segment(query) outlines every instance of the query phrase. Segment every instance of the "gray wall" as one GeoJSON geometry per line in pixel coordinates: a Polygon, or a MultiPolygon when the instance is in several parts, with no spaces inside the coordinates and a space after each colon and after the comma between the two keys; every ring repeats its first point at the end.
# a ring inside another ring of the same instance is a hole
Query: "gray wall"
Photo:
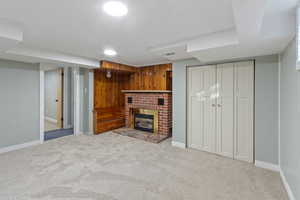
{"type": "Polygon", "coordinates": [[[188,60],[184,60],[173,63],[173,87],[172,85],[173,91],[173,134],[173,141],[182,143],[186,143],[186,68],[187,66],[200,64],[199,60],[194,59],[190,59],[188,60]]]}
{"type": "Polygon", "coordinates": [[[57,111],[57,107],[56,102],[57,97],[58,79],[58,74],[57,70],[51,70],[49,71],[45,71],[45,116],[50,118],[54,120],[56,120],[57,116],[56,115],[57,111]]]}
{"type": "Polygon", "coordinates": [[[294,39],[287,48],[281,56],[280,87],[280,155],[280,165],[283,172],[293,192],[296,199],[300,199],[300,71],[296,71],[296,40],[294,39]]]}
{"type": "Polygon", "coordinates": [[[255,153],[256,151],[255,158],[257,160],[262,161],[278,165],[278,56],[276,55],[274,56],[270,56],[260,57],[256,58],[255,79],[255,153]]]}
{"type": "Polygon", "coordinates": [[[18,62],[0,60],[0,89],[1,93],[0,98],[0,125],[1,129],[0,138],[0,148],[38,140],[40,139],[39,130],[39,69],[38,65],[27,64],[18,62]]]}
{"type": "MultiPolygon", "coordinates": [[[[255,115],[262,115],[256,119],[255,122],[256,126],[255,133],[256,140],[255,147],[255,159],[276,164],[278,163],[278,150],[277,146],[278,142],[278,125],[277,121],[278,117],[277,111],[278,105],[277,98],[278,100],[278,83],[276,83],[278,76],[278,64],[277,55],[272,56],[268,56],[256,58],[256,78],[257,76],[256,84],[256,105],[255,109],[258,113],[255,115]],[[264,90],[267,90],[269,94],[265,94],[264,90]],[[263,117],[265,123],[257,120],[262,120],[263,117]],[[264,108],[258,111],[262,106],[264,108]],[[271,111],[267,111],[267,109],[271,109],[271,111]]],[[[186,143],[186,66],[202,64],[194,58],[189,60],[184,60],[173,63],[173,141],[182,143],[186,143]]]]}
{"type": "Polygon", "coordinates": [[[79,74],[80,76],[80,116],[81,120],[80,130],[84,133],[86,134],[89,133],[89,125],[90,121],[89,116],[89,77],[89,71],[88,69],[80,68],[79,74]]]}

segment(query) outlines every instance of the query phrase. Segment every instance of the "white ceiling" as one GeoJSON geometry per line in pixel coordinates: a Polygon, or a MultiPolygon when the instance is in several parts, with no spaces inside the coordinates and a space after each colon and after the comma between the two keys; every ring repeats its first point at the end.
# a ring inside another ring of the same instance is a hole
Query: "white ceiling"
{"type": "MultiPolygon", "coordinates": [[[[55,62],[70,63],[96,67],[99,60],[106,59],[137,66],[167,62],[179,59],[195,57],[202,61],[212,61],[277,53],[283,50],[295,33],[294,22],[294,9],[298,0],[120,0],[128,5],[129,12],[127,16],[120,18],[114,18],[103,13],[101,5],[108,0],[53,0],[49,1],[33,0],[1,0],[0,7],[0,20],[11,23],[10,29],[18,24],[23,36],[22,42],[15,40],[13,45],[9,45],[4,49],[0,48],[0,57],[30,62],[55,62]],[[119,55],[113,59],[103,56],[103,50],[108,47],[115,49],[119,55]],[[163,55],[174,51],[175,55],[169,56],[163,55]]],[[[2,40],[0,31],[0,47],[7,42],[2,40]]]]}

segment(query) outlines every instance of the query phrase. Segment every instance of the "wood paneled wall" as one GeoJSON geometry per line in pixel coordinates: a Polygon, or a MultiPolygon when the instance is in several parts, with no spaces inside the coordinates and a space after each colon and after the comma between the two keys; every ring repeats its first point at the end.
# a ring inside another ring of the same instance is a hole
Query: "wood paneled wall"
{"type": "Polygon", "coordinates": [[[121,91],[129,88],[130,77],[128,73],[122,73],[114,71],[111,72],[111,78],[107,78],[106,75],[107,72],[103,70],[95,70],[94,73],[94,133],[99,134],[111,130],[125,126],[125,113],[124,109],[125,99],[125,94],[121,91]]]}
{"type": "Polygon", "coordinates": [[[101,61],[100,63],[101,69],[106,70],[116,71],[119,72],[132,73],[136,72],[136,67],[126,65],[113,62],[105,61],[101,61]]]}
{"type": "Polygon", "coordinates": [[[129,89],[130,78],[130,74],[125,73],[111,72],[111,78],[107,78],[106,75],[106,71],[100,70],[95,70],[94,73],[94,108],[101,108],[120,107],[124,106],[124,94],[120,91],[125,89],[129,89]]]}
{"type": "Polygon", "coordinates": [[[133,90],[166,90],[170,89],[170,87],[171,83],[169,83],[170,79],[168,77],[168,72],[172,72],[172,64],[162,64],[160,65],[156,65],[144,67],[141,67],[137,68],[136,72],[130,75],[130,89],[133,90]]]}
{"type": "Polygon", "coordinates": [[[169,90],[171,85],[170,76],[172,68],[171,64],[156,65],[138,68],[105,61],[101,61],[101,68],[94,70],[94,130],[96,134],[115,129],[125,125],[125,95],[121,90],[169,90]],[[106,75],[107,71],[111,71],[111,78],[107,78],[106,75]]]}
{"type": "Polygon", "coordinates": [[[172,66],[171,64],[161,64],[163,65],[158,65],[136,68],[135,73],[127,73],[120,71],[111,71],[111,78],[106,78],[107,67],[105,70],[101,69],[94,70],[94,108],[106,108],[119,106],[124,106],[124,94],[120,91],[123,90],[170,90],[171,80],[172,80],[171,76],[172,66]]]}

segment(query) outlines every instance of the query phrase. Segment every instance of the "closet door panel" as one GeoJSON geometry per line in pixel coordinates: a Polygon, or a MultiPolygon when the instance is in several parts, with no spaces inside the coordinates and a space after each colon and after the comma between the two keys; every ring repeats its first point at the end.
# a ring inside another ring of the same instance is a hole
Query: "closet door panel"
{"type": "Polygon", "coordinates": [[[191,97],[190,104],[191,107],[190,112],[190,120],[189,118],[190,125],[190,129],[189,146],[193,148],[202,149],[203,147],[203,132],[201,131],[203,126],[203,110],[204,106],[195,96],[191,97]]]}
{"type": "Polygon", "coordinates": [[[215,66],[209,66],[205,67],[189,68],[189,86],[188,84],[189,91],[189,111],[188,120],[189,124],[188,131],[188,146],[194,148],[202,150],[211,152],[215,152],[215,131],[214,127],[215,119],[215,107],[211,106],[214,104],[214,99],[211,98],[214,92],[213,92],[215,84],[215,66]]]}
{"type": "Polygon", "coordinates": [[[242,62],[235,64],[236,88],[236,103],[235,112],[236,116],[235,117],[236,125],[234,158],[240,160],[249,162],[253,162],[253,96],[254,90],[253,92],[254,76],[254,62],[242,62]]]}
{"type": "Polygon", "coordinates": [[[217,65],[217,86],[218,90],[217,97],[218,95],[217,108],[217,153],[224,156],[228,157],[233,158],[234,147],[234,88],[234,64],[228,64],[217,65]]]}

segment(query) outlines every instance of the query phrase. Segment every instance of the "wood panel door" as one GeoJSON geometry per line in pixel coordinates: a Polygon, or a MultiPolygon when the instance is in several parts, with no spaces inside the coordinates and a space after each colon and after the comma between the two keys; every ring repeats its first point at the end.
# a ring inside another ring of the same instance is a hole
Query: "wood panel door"
{"type": "Polygon", "coordinates": [[[253,60],[248,62],[241,62],[235,64],[235,95],[235,123],[235,140],[234,158],[240,160],[249,162],[253,162],[253,136],[254,138],[253,129],[253,112],[254,82],[254,64],[253,60]]]}
{"type": "Polygon", "coordinates": [[[233,158],[234,146],[234,64],[231,63],[227,64],[217,65],[217,95],[216,93],[217,101],[217,121],[216,125],[217,129],[217,153],[224,156],[228,157],[233,158]]]}
{"type": "Polygon", "coordinates": [[[57,90],[56,107],[56,111],[57,127],[61,129],[63,128],[63,69],[58,69],[57,72],[57,90]]]}
{"type": "Polygon", "coordinates": [[[198,67],[190,68],[188,71],[189,80],[188,85],[188,98],[189,104],[188,128],[189,132],[188,137],[188,145],[189,147],[210,152],[216,152],[215,120],[216,106],[215,91],[216,85],[215,66],[207,66],[203,67],[198,67]]]}

